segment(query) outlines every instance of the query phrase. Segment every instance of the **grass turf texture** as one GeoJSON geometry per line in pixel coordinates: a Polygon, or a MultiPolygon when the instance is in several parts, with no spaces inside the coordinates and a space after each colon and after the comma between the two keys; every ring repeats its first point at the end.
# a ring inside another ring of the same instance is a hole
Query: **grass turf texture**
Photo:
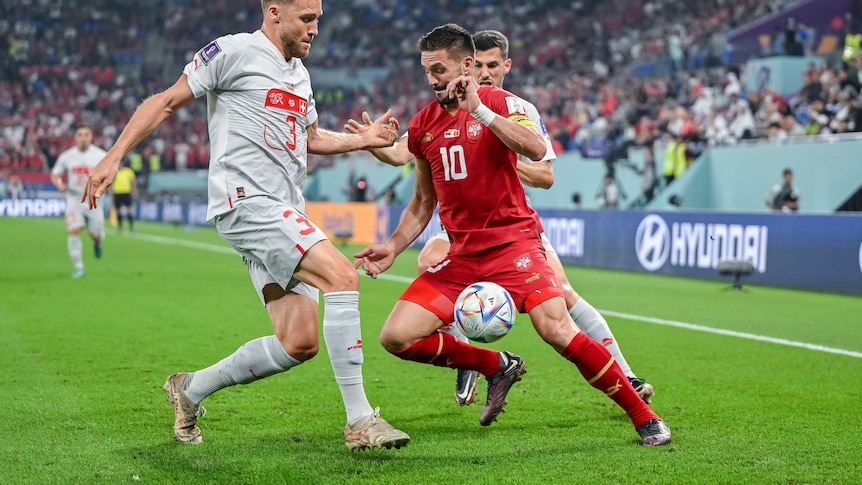
{"type": "MultiPolygon", "coordinates": [[[[103,260],[94,260],[90,240],[84,235],[86,277],[73,281],[61,220],[0,218],[0,367],[6,371],[0,389],[0,483],[148,482],[153,483],[800,483],[861,483],[859,403],[862,398],[862,359],[609,316],[609,322],[633,370],[657,387],[653,408],[672,426],[675,441],[668,447],[644,448],[625,414],[536,336],[526,316],[520,314],[510,335],[490,347],[515,351],[524,357],[530,372],[510,392],[508,412],[487,429],[477,423],[486,388],[480,380],[479,403],[461,409],[453,402],[455,371],[401,361],[376,344],[380,328],[406,283],[399,280],[360,280],[367,395],[386,419],[413,437],[407,449],[349,454],[343,442],[344,413],[322,340],[318,357],[282,375],[221,391],[204,402],[210,413],[199,421],[205,442],[198,446],[182,446],[172,439],[172,412],[160,388],[169,373],[202,368],[232,353],[242,343],[272,331],[238,256],[231,255],[214,231],[202,228],[191,233],[169,226],[138,224],[139,237],[117,237],[110,228],[103,260]]],[[[572,283],[597,308],[862,352],[862,300],[858,297],[753,287],[747,292],[724,291],[729,283],[575,268],[567,269],[572,283]]],[[[408,250],[388,273],[408,277],[415,275],[415,252],[408,250]]]]}

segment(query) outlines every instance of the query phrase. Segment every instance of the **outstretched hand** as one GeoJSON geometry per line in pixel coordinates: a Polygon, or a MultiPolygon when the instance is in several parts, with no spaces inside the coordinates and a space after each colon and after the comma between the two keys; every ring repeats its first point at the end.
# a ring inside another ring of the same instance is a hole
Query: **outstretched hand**
{"type": "Polygon", "coordinates": [[[119,168],[119,160],[114,160],[106,156],[98,164],[90,173],[82,195],[81,202],[87,202],[89,209],[97,208],[97,201],[105,192],[114,180],[119,168]]]}
{"type": "Polygon", "coordinates": [[[356,269],[363,268],[366,275],[376,279],[378,275],[384,272],[391,267],[396,256],[393,250],[384,244],[372,244],[354,255],[355,259],[354,266],[356,269]]]}
{"type": "Polygon", "coordinates": [[[368,112],[362,112],[362,124],[350,118],[345,126],[346,131],[365,137],[366,141],[365,149],[381,148],[392,146],[398,137],[399,122],[396,118],[392,117],[392,110],[390,109],[377,119],[372,121],[368,112]]]}

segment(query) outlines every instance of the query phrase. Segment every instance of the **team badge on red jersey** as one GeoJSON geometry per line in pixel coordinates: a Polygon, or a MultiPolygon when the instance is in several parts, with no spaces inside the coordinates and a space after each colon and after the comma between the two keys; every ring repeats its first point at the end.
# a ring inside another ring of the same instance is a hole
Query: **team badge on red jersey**
{"type": "Polygon", "coordinates": [[[481,134],[482,130],[482,125],[479,121],[475,120],[469,120],[466,125],[467,135],[470,140],[477,140],[481,134]]]}

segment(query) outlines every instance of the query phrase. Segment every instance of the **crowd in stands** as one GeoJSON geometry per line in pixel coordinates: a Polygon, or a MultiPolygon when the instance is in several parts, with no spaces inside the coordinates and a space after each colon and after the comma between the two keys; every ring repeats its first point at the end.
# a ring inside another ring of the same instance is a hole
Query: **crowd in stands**
{"type": "MultiPolygon", "coordinates": [[[[348,118],[359,119],[362,109],[378,114],[391,106],[405,127],[409,117],[433,98],[418,62],[416,41],[426,30],[453,20],[471,30],[498,29],[510,37],[513,66],[506,88],[534,102],[542,114],[558,151],[579,150],[588,156],[621,157],[619,147],[681,138],[693,148],[734,143],[747,139],[782,140],[789,136],[862,131],[858,101],[860,90],[856,61],[811,64],[800,92],[788,99],[774,92],[746,92],[742,69],[729,66],[728,31],[794,4],[795,0],[707,0],[695,3],[676,0],[610,0],[601,2],[540,0],[331,0],[327,0],[318,38],[306,63],[313,74],[315,68],[359,69],[384,66],[390,69],[390,77],[371,85],[318,92],[322,126],[339,130],[348,118]],[[655,78],[636,77],[633,66],[668,61],[673,70],[655,78]]],[[[159,66],[183,66],[202,45],[221,34],[255,30],[260,25],[260,0],[181,0],[164,3],[129,0],[0,2],[0,131],[0,171],[47,171],[61,151],[73,145],[71,125],[81,119],[94,125],[97,145],[109,148],[141,99],[166,88],[180,73],[166,74],[159,66]]],[[[179,111],[141,148],[144,161],[156,156],[160,170],[206,168],[208,161],[205,101],[196,102],[179,111]]],[[[833,27],[842,36],[855,20],[841,17],[833,27]]],[[[327,162],[325,156],[309,160],[312,167],[327,162]]]]}

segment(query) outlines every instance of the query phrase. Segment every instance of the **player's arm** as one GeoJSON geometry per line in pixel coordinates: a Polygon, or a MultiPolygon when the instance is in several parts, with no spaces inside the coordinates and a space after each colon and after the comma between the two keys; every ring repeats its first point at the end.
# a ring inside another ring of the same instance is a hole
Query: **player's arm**
{"type": "Polygon", "coordinates": [[[113,146],[90,174],[83,194],[82,201],[87,200],[90,208],[96,207],[96,200],[101,197],[115,178],[122,159],[129,151],[150,135],[169,117],[177,110],[190,102],[194,99],[194,95],[189,85],[187,74],[182,74],[176,83],[166,90],[150,97],[143,102],[137,109],[113,146]]]}
{"type": "MultiPolygon", "coordinates": [[[[410,153],[407,138],[407,132],[390,147],[376,148],[367,150],[376,158],[384,163],[394,166],[404,166],[412,160],[414,156],[410,153]]],[[[350,133],[355,134],[359,134],[369,129],[369,125],[362,124],[350,118],[344,127],[350,133]]]]}
{"type": "Polygon", "coordinates": [[[554,184],[554,174],[550,159],[538,162],[528,163],[518,159],[516,167],[516,170],[522,182],[529,187],[548,189],[554,184]]]}
{"type": "Polygon", "coordinates": [[[340,133],[320,128],[317,120],[307,127],[307,146],[309,153],[324,155],[331,155],[366,149],[389,147],[396,141],[399,124],[397,119],[391,116],[391,109],[373,122],[367,112],[363,112],[363,123],[360,133],[340,133]]]}
{"type": "Polygon", "coordinates": [[[457,98],[461,109],[470,113],[487,127],[510,149],[533,160],[542,160],[546,153],[546,143],[539,127],[526,116],[517,116],[510,119],[499,115],[483,104],[478,95],[476,81],[470,76],[460,76],[447,85],[449,98],[457,98]]]}
{"type": "Polygon", "coordinates": [[[372,155],[380,161],[390,165],[398,167],[406,165],[414,158],[412,153],[410,153],[407,142],[403,140],[401,141],[396,141],[393,146],[389,147],[368,150],[372,155]]]}
{"type": "Polygon", "coordinates": [[[407,205],[398,226],[390,237],[386,244],[391,246],[396,253],[400,253],[405,249],[424,231],[431,219],[437,203],[437,197],[432,181],[429,161],[417,159],[416,164],[414,193],[407,205]]]}
{"type": "Polygon", "coordinates": [[[356,259],[354,266],[364,268],[366,274],[375,278],[390,267],[398,254],[404,251],[422,232],[430,221],[437,203],[437,197],[432,181],[429,163],[425,160],[417,159],[416,164],[414,193],[407,205],[398,226],[386,242],[382,244],[372,244],[354,255],[356,259]]]}
{"type": "Polygon", "coordinates": [[[62,180],[61,176],[52,172],[50,175],[50,179],[52,183],[57,189],[60,193],[65,192],[66,187],[62,180]]]}

